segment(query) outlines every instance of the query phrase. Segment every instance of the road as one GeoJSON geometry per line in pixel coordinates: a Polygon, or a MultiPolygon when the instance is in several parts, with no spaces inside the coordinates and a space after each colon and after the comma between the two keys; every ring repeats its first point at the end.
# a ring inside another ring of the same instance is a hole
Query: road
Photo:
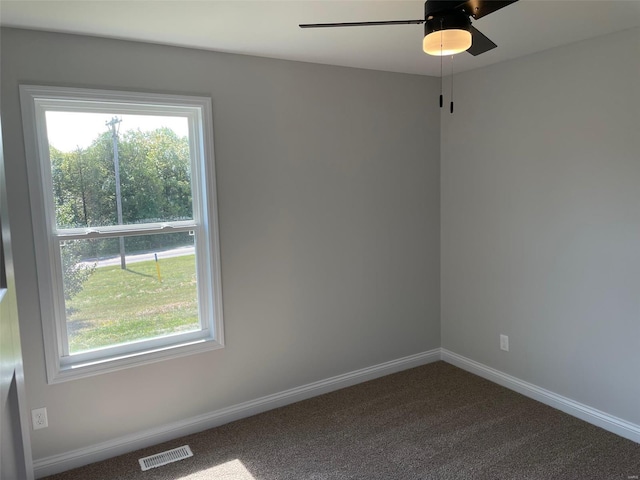
{"type": "MultiPolygon", "coordinates": [[[[137,254],[129,254],[125,255],[126,263],[128,264],[151,260],[154,260],[154,254],[158,254],[158,260],[180,256],[195,254],[195,246],[187,246],[185,247],[180,247],[172,249],[155,252],[149,252],[137,254]]],[[[120,265],[120,256],[107,258],[94,261],[81,262],[81,264],[88,266],[104,267],[107,266],[120,265]]]]}

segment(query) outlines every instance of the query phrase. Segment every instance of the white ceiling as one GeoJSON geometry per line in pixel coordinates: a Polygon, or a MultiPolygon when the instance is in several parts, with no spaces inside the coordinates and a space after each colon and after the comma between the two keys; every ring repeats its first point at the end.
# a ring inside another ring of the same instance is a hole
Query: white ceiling
{"type": "MultiPolygon", "coordinates": [[[[425,55],[421,48],[423,25],[404,25],[305,30],[298,28],[298,23],[423,19],[424,2],[396,0],[342,0],[234,1],[200,0],[161,1],[135,0],[122,1],[104,0],[61,1],[1,0],[0,5],[0,25],[135,40],[276,58],[389,71],[440,76],[440,58],[425,55]]],[[[455,56],[455,72],[469,70],[566,44],[640,25],[640,0],[522,0],[479,20],[473,25],[498,44],[498,48],[477,57],[465,53],[455,56]]]]}

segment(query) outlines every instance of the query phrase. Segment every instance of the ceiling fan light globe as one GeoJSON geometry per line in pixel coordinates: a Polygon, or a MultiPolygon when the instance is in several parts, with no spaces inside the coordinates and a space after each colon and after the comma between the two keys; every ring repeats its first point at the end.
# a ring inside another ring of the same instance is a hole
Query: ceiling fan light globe
{"type": "Polygon", "coordinates": [[[472,37],[470,31],[462,29],[446,29],[444,30],[434,31],[425,36],[423,42],[423,48],[424,52],[430,55],[438,56],[453,55],[465,51],[471,47],[472,43],[472,37]]]}

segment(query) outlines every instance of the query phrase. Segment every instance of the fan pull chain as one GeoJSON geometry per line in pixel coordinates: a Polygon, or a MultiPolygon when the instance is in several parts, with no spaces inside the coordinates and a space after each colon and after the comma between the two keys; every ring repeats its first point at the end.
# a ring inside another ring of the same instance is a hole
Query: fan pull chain
{"type": "Polygon", "coordinates": [[[440,47],[441,45],[440,64],[440,75],[441,79],[439,104],[441,109],[443,106],[443,57],[442,53],[443,47],[443,21],[444,21],[441,17],[441,31],[440,29],[441,35],[441,39],[440,47]]]}
{"type": "Polygon", "coordinates": [[[452,54],[451,59],[451,93],[450,112],[452,114],[454,110],[454,109],[453,92],[454,94],[453,85],[453,71],[454,73],[453,66],[453,61],[454,57],[452,54]]]}

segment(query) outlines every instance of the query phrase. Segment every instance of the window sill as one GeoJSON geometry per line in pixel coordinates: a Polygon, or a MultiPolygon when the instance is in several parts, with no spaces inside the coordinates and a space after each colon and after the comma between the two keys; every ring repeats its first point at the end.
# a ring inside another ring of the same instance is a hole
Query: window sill
{"type": "Polygon", "coordinates": [[[55,384],[96,375],[113,372],[129,368],[158,362],[218,349],[224,348],[224,344],[212,339],[201,339],[199,340],[191,341],[129,354],[87,362],[82,362],[66,365],[61,365],[53,372],[48,372],[48,384],[55,384]]]}

